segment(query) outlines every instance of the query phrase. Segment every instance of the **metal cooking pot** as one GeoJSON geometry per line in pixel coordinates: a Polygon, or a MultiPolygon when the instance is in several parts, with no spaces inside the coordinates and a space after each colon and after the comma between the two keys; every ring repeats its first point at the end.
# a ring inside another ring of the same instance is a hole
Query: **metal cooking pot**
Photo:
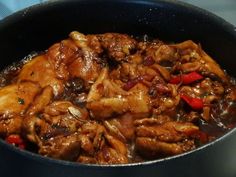
{"type": "MultiPolygon", "coordinates": [[[[208,12],[181,2],[158,0],[148,0],[144,1],[132,0],[60,0],[56,1],[52,1],[31,7],[14,14],[0,22],[0,70],[12,63],[21,59],[33,51],[41,51],[46,49],[54,43],[66,38],[70,31],[77,30],[86,33],[93,33],[116,32],[138,35],[148,34],[163,40],[179,42],[184,40],[191,39],[196,42],[200,42],[203,47],[221,66],[227,70],[229,74],[236,76],[236,28],[220,18],[208,12]]],[[[236,128],[225,135],[210,143],[190,152],[168,158],[140,163],[120,165],[109,165],[105,166],[93,165],[86,165],[52,159],[18,149],[0,140],[0,176],[5,177],[102,177],[110,176],[115,177],[191,177],[236,177],[236,128]]]]}

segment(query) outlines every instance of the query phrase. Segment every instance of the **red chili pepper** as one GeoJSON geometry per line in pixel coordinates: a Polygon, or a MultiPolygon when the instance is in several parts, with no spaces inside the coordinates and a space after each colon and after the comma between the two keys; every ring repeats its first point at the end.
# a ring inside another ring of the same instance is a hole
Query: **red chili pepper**
{"type": "Polygon", "coordinates": [[[7,142],[10,144],[11,144],[18,147],[22,149],[25,149],[25,144],[21,137],[18,135],[11,134],[13,135],[9,135],[5,140],[7,142]]]}
{"type": "Polygon", "coordinates": [[[203,108],[203,100],[199,98],[193,98],[186,95],[180,95],[180,96],[189,106],[195,110],[199,110],[203,108]]]}
{"type": "Polygon", "coordinates": [[[172,84],[178,84],[182,82],[182,83],[186,85],[189,84],[190,84],[198,80],[204,79],[203,78],[203,76],[196,72],[192,72],[190,73],[181,75],[173,77],[169,82],[172,84]]]}

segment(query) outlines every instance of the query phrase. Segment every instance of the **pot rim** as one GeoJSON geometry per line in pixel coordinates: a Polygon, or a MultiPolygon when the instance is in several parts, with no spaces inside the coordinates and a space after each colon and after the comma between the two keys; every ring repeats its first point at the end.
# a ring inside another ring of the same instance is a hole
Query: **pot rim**
{"type": "MultiPolygon", "coordinates": [[[[172,156],[164,158],[142,162],[123,164],[111,164],[107,165],[91,164],[83,164],[81,163],[62,160],[55,159],[48,157],[43,156],[32,152],[20,149],[7,143],[2,139],[0,137],[0,145],[5,147],[11,151],[13,151],[18,154],[38,161],[57,164],[58,165],[65,165],[74,167],[93,168],[107,168],[130,167],[143,166],[160,163],[165,161],[169,161],[173,159],[176,159],[202,151],[206,148],[208,148],[221,141],[222,141],[236,132],[236,127],[235,127],[220,137],[208,143],[193,150],[187,152],[172,156]]],[[[224,27],[228,33],[232,34],[236,37],[236,27],[231,24],[222,18],[208,11],[190,4],[177,0],[77,0],[76,2],[91,3],[107,2],[118,3],[148,4],[154,5],[159,3],[168,5],[181,7],[192,11],[202,16],[205,16],[211,19],[211,21],[224,27]]],[[[46,1],[23,9],[8,16],[1,20],[0,21],[0,29],[9,24],[13,23],[21,18],[24,18],[29,12],[34,11],[39,11],[43,8],[48,8],[46,7],[57,5],[57,4],[74,2],[76,0],[49,0],[51,1],[46,1]]]]}

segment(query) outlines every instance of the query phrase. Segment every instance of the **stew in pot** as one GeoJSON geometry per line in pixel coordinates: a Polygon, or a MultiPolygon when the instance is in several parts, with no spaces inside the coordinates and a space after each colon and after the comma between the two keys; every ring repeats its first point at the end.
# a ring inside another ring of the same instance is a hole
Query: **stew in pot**
{"type": "Polygon", "coordinates": [[[69,38],[53,45],[46,51],[30,55],[23,60],[8,67],[1,72],[0,87],[0,137],[9,143],[21,148],[49,157],[82,163],[109,164],[132,163],[156,159],[183,153],[194,149],[217,138],[234,127],[236,120],[236,88],[235,80],[226,74],[214,60],[197,44],[190,40],[179,43],[166,43],[157,39],[150,39],[146,36],[136,38],[125,34],[111,33],[92,35],[86,35],[75,31],[70,33],[69,38]]]}

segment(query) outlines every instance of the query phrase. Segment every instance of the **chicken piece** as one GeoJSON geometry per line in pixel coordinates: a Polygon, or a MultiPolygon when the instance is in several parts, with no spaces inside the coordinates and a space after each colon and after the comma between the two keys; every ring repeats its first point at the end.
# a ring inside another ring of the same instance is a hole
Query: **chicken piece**
{"type": "Polygon", "coordinates": [[[102,47],[103,47],[103,49],[107,51],[109,57],[117,61],[120,61],[125,60],[125,57],[131,54],[133,49],[134,50],[135,50],[137,43],[134,39],[129,36],[124,34],[112,33],[104,33],[106,34],[97,35],[97,37],[98,37],[102,47]]]}
{"type": "Polygon", "coordinates": [[[84,123],[78,131],[81,133],[79,134],[89,134],[89,136],[94,138],[97,134],[103,134],[104,130],[105,131],[104,127],[97,123],[98,122],[93,121],[89,121],[85,123],[84,123]]]}
{"type": "Polygon", "coordinates": [[[49,49],[45,55],[41,55],[36,57],[31,61],[24,65],[18,77],[18,81],[27,80],[33,81],[38,83],[42,86],[40,87],[45,87],[49,85],[53,88],[54,95],[57,96],[64,91],[64,82],[69,79],[69,72],[67,66],[71,64],[77,58],[82,56],[82,54],[76,45],[72,40],[63,40],[62,42],[55,44],[49,48],[49,49]]]}
{"type": "MultiPolygon", "coordinates": [[[[45,140],[40,143],[39,144],[40,148],[39,152],[40,154],[60,159],[69,160],[74,160],[78,158],[81,153],[84,154],[81,156],[93,156],[95,155],[95,151],[99,151],[104,147],[105,143],[104,137],[103,136],[106,132],[105,133],[105,128],[97,123],[92,121],[86,121],[79,127],[78,127],[77,131],[73,133],[71,131],[69,132],[73,134],[65,135],[57,135],[48,139],[45,140]]],[[[114,143],[118,143],[111,141],[114,143]]]]}
{"type": "Polygon", "coordinates": [[[53,92],[55,96],[57,96],[61,93],[63,92],[64,88],[63,81],[57,78],[56,73],[53,66],[50,63],[45,55],[41,55],[34,58],[30,61],[24,65],[20,72],[18,76],[18,82],[27,81],[31,81],[37,83],[43,88],[47,86],[51,86],[53,88],[53,92]]]}
{"type": "MultiPolygon", "coordinates": [[[[142,64],[144,60],[141,52],[137,51],[136,53],[129,55],[125,58],[128,58],[126,59],[129,64],[134,64],[138,65],[142,64]]],[[[122,64],[127,63],[125,62],[121,62],[123,63],[119,63],[122,64]]]]}
{"type": "Polygon", "coordinates": [[[49,48],[46,54],[47,58],[54,70],[57,78],[61,79],[62,80],[67,80],[69,79],[69,75],[68,66],[78,58],[82,57],[82,53],[76,45],[74,41],[70,39],[67,39],[53,45],[49,48]]]}
{"type": "Polygon", "coordinates": [[[80,148],[81,144],[80,143],[78,134],[74,134],[66,136],[58,136],[54,138],[52,138],[46,141],[40,146],[39,151],[40,154],[45,156],[64,160],[75,161],[78,157],[80,153],[80,148]]]}
{"type": "Polygon", "coordinates": [[[155,118],[148,118],[138,119],[134,121],[134,125],[137,126],[148,126],[157,125],[161,125],[167,122],[170,122],[172,119],[168,116],[164,115],[160,115],[155,118]]]}
{"type": "Polygon", "coordinates": [[[105,126],[108,132],[119,139],[124,142],[126,141],[126,139],[119,129],[118,130],[118,126],[121,127],[120,123],[115,119],[111,119],[113,120],[107,121],[107,120],[103,122],[104,126],[105,126]]]}
{"type": "MultiPolygon", "coordinates": [[[[201,72],[209,71],[210,73],[208,74],[212,73],[213,73],[220,78],[223,82],[228,83],[228,79],[229,80],[227,76],[224,71],[220,68],[219,64],[218,64],[205,52],[200,48],[201,54],[202,55],[202,59],[203,59],[205,63],[203,67],[199,69],[203,71],[201,72]]],[[[209,73],[205,73],[207,74],[209,73]]]]}
{"type": "Polygon", "coordinates": [[[52,126],[54,125],[59,128],[61,127],[64,128],[68,129],[69,132],[75,132],[88,118],[88,112],[84,109],[81,108],[74,105],[68,101],[56,101],[46,107],[44,112],[43,115],[46,121],[50,123],[52,126]]]}
{"type": "Polygon", "coordinates": [[[153,58],[155,62],[161,65],[166,65],[170,66],[174,65],[178,58],[177,52],[175,48],[169,45],[167,45],[160,41],[156,41],[152,43],[147,43],[146,50],[145,48],[146,54],[147,56],[153,58]]]}
{"type": "Polygon", "coordinates": [[[152,97],[151,102],[153,108],[153,113],[156,117],[157,116],[161,114],[164,114],[172,110],[176,109],[176,108],[179,104],[180,100],[180,96],[177,90],[178,90],[178,85],[160,83],[156,82],[158,83],[153,82],[152,84],[153,84],[150,88],[149,93],[151,96],[152,97]]]}
{"type": "Polygon", "coordinates": [[[27,112],[27,115],[33,115],[42,111],[43,111],[44,107],[48,105],[53,97],[53,88],[52,90],[51,86],[46,86],[48,87],[45,87],[40,95],[36,97],[33,103],[30,107],[27,112]]]}
{"type": "Polygon", "coordinates": [[[33,100],[40,90],[40,88],[38,85],[31,82],[22,82],[22,83],[10,85],[2,88],[0,90],[0,115],[2,115],[4,117],[10,117],[13,115],[18,115],[24,113],[33,100]]]}
{"type": "Polygon", "coordinates": [[[106,132],[104,132],[104,137],[108,143],[109,144],[105,144],[102,146],[100,146],[100,148],[97,153],[96,158],[98,163],[101,164],[113,164],[128,163],[128,150],[125,144],[119,140],[114,137],[110,135],[106,132]]]}
{"type": "Polygon", "coordinates": [[[49,115],[52,116],[56,116],[67,113],[68,112],[68,108],[71,106],[73,106],[73,104],[71,102],[67,101],[54,101],[54,102],[44,108],[44,113],[49,115]]]}
{"type": "Polygon", "coordinates": [[[100,151],[98,152],[97,156],[97,160],[99,164],[123,164],[128,163],[128,158],[122,154],[118,152],[114,149],[112,148],[106,147],[104,148],[100,151]]]}
{"type": "Polygon", "coordinates": [[[81,125],[83,125],[81,121],[76,119],[72,116],[68,115],[60,115],[62,116],[48,117],[42,117],[40,118],[36,116],[26,117],[25,117],[23,122],[22,125],[22,131],[26,138],[30,141],[37,144],[40,144],[45,141],[51,138],[63,135],[63,136],[76,132],[81,125]],[[48,118],[49,119],[51,120],[49,122],[48,118]]]}
{"type": "Polygon", "coordinates": [[[68,66],[68,70],[71,76],[74,77],[79,77],[83,79],[86,83],[86,85],[88,85],[94,82],[97,78],[102,68],[102,60],[98,57],[97,53],[92,50],[89,46],[89,41],[87,37],[81,33],[75,31],[70,33],[70,37],[75,43],[80,50],[81,48],[82,55],[83,56],[79,57],[75,60],[69,65],[68,66]]]}
{"type": "MultiPolygon", "coordinates": [[[[130,113],[125,113],[125,114],[115,118],[104,121],[103,123],[109,133],[117,138],[123,142],[127,142],[132,140],[134,138],[135,134],[134,119],[136,119],[135,115],[130,113]]],[[[139,115],[138,118],[140,118],[139,115]]]]}
{"type": "Polygon", "coordinates": [[[90,136],[85,134],[81,134],[79,135],[79,139],[81,147],[81,148],[84,152],[85,153],[89,155],[94,155],[95,149],[93,145],[93,142],[89,139],[92,137],[88,137],[90,136]]]}
{"type": "Polygon", "coordinates": [[[96,101],[88,103],[86,107],[90,110],[90,115],[95,119],[105,119],[117,114],[121,114],[128,111],[129,104],[126,98],[103,98],[98,101],[96,101]]]}
{"type": "Polygon", "coordinates": [[[201,91],[204,96],[204,94],[213,95],[219,95],[217,96],[223,95],[225,90],[222,84],[223,83],[221,83],[217,81],[213,81],[209,78],[204,79],[201,83],[200,83],[196,85],[197,88],[199,84],[199,86],[201,91]]]}
{"type": "Polygon", "coordinates": [[[124,143],[108,133],[105,128],[101,125],[93,121],[89,121],[83,125],[79,130],[79,134],[81,143],[81,150],[83,150],[83,154],[87,156],[95,155],[95,156],[97,163],[103,164],[120,163],[126,163],[128,162],[127,158],[128,150],[125,144],[124,143]]]}
{"type": "Polygon", "coordinates": [[[79,159],[78,157],[77,162],[87,164],[96,164],[97,162],[96,158],[88,156],[81,155],[80,157],[79,155],[79,159]]]}
{"type": "Polygon", "coordinates": [[[138,68],[139,70],[139,65],[135,64],[132,63],[132,64],[124,62],[125,63],[121,63],[117,69],[116,68],[117,76],[115,76],[119,79],[121,79],[123,81],[127,81],[132,80],[136,78],[138,78],[136,77],[140,75],[138,68]]]}
{"type": "Polygon", "coordinates": [[[128,150],[127,152],[127,148],[124,143],[123,143],[114,137],[108,134],[105,134],[105,137],[111,147],[117,151],[119,153],[125,156],[127,156],[128,150]]]}
{"type": "Polygon", "coordinates": [[[195,62],[190,62],[182,64],[181,63],[180,70],[186,73],[197,71],[199,71],[201,67],[201,63],[199,62],[193,61],[195,62]]]}
{"type": "Polygon", "coordinates": [[[149,114],[150,109],[150,99],[148,95],[148,91],[147,87],[140,83],[137,83],[133,88],[129,90],[129,95],[127,97],[130,112],[136,114],[149,114]]]}
{"type": "Polygon", "coordinates": [[[104,51],[101,44],[99,40],[99,36],[98,38],[99,35],[86,35],[87,40],[87,44],[89,47],[90,48],[96,53],[98,54],[98,55],[103,53],[104,51]]]}
{"type": "Polygon", "coordinates": [[[11,134],[19,134],[21,133],[22,117],[18,116],[14,116],[14,117],[2,119],[0,117],[0,136],[5,137],[10,135],[11,134]]]}
{"type": "MultiPolygon", "coordinates": [[[[136,147],[138,152],[147,157],[158,157],[178,154],[189,150],[195,148],[194,139],[190,136],[193,134],[199,131],[199,128],[191,123],[179,122],[173,122],[172,121],[161,124],[142,125],[138,124],[136,131],[137,138],[136,139],[136,147]]],[[[151,122],[154,123],[154,121],[151,122]]]]}
{"type": "Polygon", "coordinates": [[[190,123],[172,122],[167,122],[161,125],[144,126],[140,126],[136,128],[136,132],[137,136],[147,137],[156,138],[160,140],[160,141],[171,142],[177,142],[182,140],[186,138],[186,135],[193,133],[191,132],[195,132],[199,129],[196,126],[190,123]]]}
{"type": "Polygon", "coordinates": [[[87,97],[87,102],[96,101],[100,99],[103,95],[103,81],[106,79],[108,79],[108,68],[103,68],[99,76],[96,81],[91,87],[91,88],[87,97]]]}
{"type": "Polygon", "coordinates": [[[71,103],[67,101],[58,101],[50,104],[44,108],[44,112],[38,115],[29,115],[25,117],[23,123],[22,128],[25,135],[30,141],[37,143],[41,143],[42,140],[46,140],[59,135],[65,135],[70,134],[76,132],[81,125],[86,121],[88,114],[86,111],[80,108],[75,106],[71,103]]]}
{"type": "Polygon", "coordinates": [[[95,122],[86,121],[82,122],[66,114],[67,115],[60,115],[53,117],[48,118],[44,117],[40,118],[36,116],[26,117],[23,123],[23,130],[28,140],[35,143],[39,146],[39,153],[43,155],[59,159],[75,161],[82,152],[89,156],[94,154],[96,150],[100,150],[105,142],[103,139],[99,138],[105,131],[103,127],[95,122]]]}
{"type": "Polygon", "coordinates": [[[170,73],[166,68],[161,66],[157,64],[155,64],[151,66],[154,70],[157,70],[166,81],[169,81],[170,79],[170,73]]]}
{"type": "Polygon", "coordinates": [[[106,68],[101,71],[100,75],[96,81],[92,86],[87,99],[87,104],[86,106],[90,111],[91,116],[95,119],[105,119],[117,114],[122,114],[126,112],[130,112],[136,114],[145,114],[145,115],[149,114],[150,108],[149,102],[150,102],[148,94],[148,89],[142,84],[137,84],[128,92],[122,89],[120,85],[117,84],[108,77],[108,71],[106,68]]]}
{"type": "MultiPolygon", "coordinates": [[[[98,151],[96,155],[93,157],[87,155],[87,153],[85,157],[85,155],[81,155],[78,159],[77,161],[83,163],[90,163],[109,164],[117,163],[115,164],[124,163],[128,163],[127,152],[127,148],[120,142],[116,140],[116,139],[109,135],[106,135],[112,146],[114,146],[114,148],[110,148],[110,147],[104,145],[99,147],[97,150],[98,151]]],[[[89,143],[87,144],[83,144],[86,145],[91,144],[89,143]]],[[[104,140],[101,141],[104,143],[104,140]]]]}
{"type": "Polygon", "coordinates": [[[71,78],[81,78],[85,81],[87,86],[96,79],[99,73],[101,68],[101,64],[99,64],[97,54],[87,46],[87,42],[82,44],[79,37],[83,34],[76,32],[72,32],[70,35],[72,39],[64,40],[62,42],[55,44],[51,47],[49,49],[45,55],[41,55],[36,57],[31,61],[24,65],[18,77],[18,81],[31,81],[39,83],[41,87],[45,87],[49,85],[53,88],[53,92],[55,96],[59,95],[63,92],[64,88],[64,83],[71,78]]]}
{"type": "Polygon", "coordinates": [[[103,148],[105,144],[105,140],[104,135],[106,132],[105,128],[101,125],[94,121],[89,121],[85,123],[84,123],[78,131],[80,135],[81,143],[81,147],[84,151],[86,154],[90,155],[95,153],[95,151],[98,151],[103,148]]]}
{"type": "Polygon", "coordinates": [[[88,118],[88,114],[86,110],[78,107],[72,104],[71,102],[67,101],[54,101],[54,102],[44,108],[44,113],[49,115],[52,116],[57,116],[62,114],[66,114],[70,113],[73,116],[77,118],[82,120],[86,120],[88,118]]]}
{"type": "MultiPolygon", "coordinates": [[[[123,136],[125,137],[126,141],[130,141],[133,140],[133,139],[135,135],[135,129],[134,124],[133,122],[135,118],[136,120],[136,115],[129,113],[127,113],[121,116],[117,119],[114,119],[114,121],[111,120],[110,122],[117,127],[123,136]]],[[[138,118],[140,118],[139,116],[138,114],[138,118]]]]}
{"type": "Polygon", "coordinates": [[[95,81],[99,74],[101,69],[99,65],[94,61],[89,60],[83,60],[82,58],[78,58],[80,59],[75,60],[72,64],[68,66],[68,70],[72,77],[78,77],[82,78],[85,82],[85,86],[89,88],[89,84],[90,86],[95,81]]]}
{"type": "MultiPolygon", "coordinates": [[[[227,83],[228,81],[228,79],[225,73],[224,72],[216,62],[205,52],[200,48],[202,47],[198,45],[193,42],[194,41],[189,40],[181,43],[176,44],[171,46],[181,51],[179,52],[182,56],[182,60],[187,60],[183,62],[185,63],[189,63],[188,65],[186,64],[187,66],[183,66],[182,69],[184,69],[187,67],[191,67],[191,70],[188,69],[187,71],[199,71],[205,75],[211,77],[212,77],[212,73],[213,74],[222,80],[222,81],[227,83]],[[196,70],[192,69],[195,68],[196,70]]],[[[186,72],[186,70],[183,70],[183,72],[186,72]]]]}
{"type": "MultiPolygon", "coordinates": [[[[124,96],[120,95],[118,97],[106,98],[102,98],[98,101],[94,101],[90,102],[87,103],[87,107],[90,111],[91,115],[94,119],[105,119],[117,114],[122,114],[126,112],[130,112],[136,114],[140,114],[140,117],[141,116],[145,115],[146,117],[149,113],[150,109],[149,101],[150,102],[146,92],[145,91],[134,88],[128,93],[128,96],[124,96]]],[[[136,87],[142,87],[144,86],[139,86],[138,83],[136,87]]]]}
{"type": "Polygon", "coordinates": [[[122,62],[118,67],[118,68],[111,71],[110,78],[115,80],[118,79],[126,83],[138,80],[141,81],[148,81],[150,82],[155,76],[159,76],[161,77],[160,73],[163,74],[165,74],[163,70],[167,70],[166,69],[160,66],[161,67],[157,68],[154,66],[145,66],[141,64],[122,62]]]}
{"type": "Polygon", "coordinates": [[[171,45],[169,45],[180,50],[184,50],[188,49],[193,50],[197,50],[198,49],[198,45],[191,40],[188,40],[184,41],[184,42],[171,45]]]}
{"type": "Polygon", "coordinates": [[[38,132],[39,130],[38,129],[42,127],[50,128],[50,126],[44,121],[39,118],[40,117],[34,116],[27,116],[26,118],[25,116],[22,122],[22,129],[21,129],[23,136],[31,142],[36,143],[41,143],[41,141],[38,134],[40,132],[38,132]]]}
{"type": "Polygon", "coordinates": [[[168,156],[180,154],[193,149],[195,148],[194,142],[193,140],[180,142],[181,143],[167,143],[162,141],[156,140],[152,138],[142,137],[138,137],[136,140],[136,146],[137,150],[139,153],[147,158],[151,158],[152,159],[158,157],[168,156]]]}
{"type": "Polygon", "coordinates": [[[91,37],[94,35],[88,37],[78,32],[74,32],[70,33],[70,39],[64,40],[50,47],[47,53],[50,62],[54,68],[56,72],[58,78],[65,80],[68,80],[69,77],[75,78],[79,77],[86,81],[90,81],[91,82],[95,80],[101,68],[100,64],[99,64],[98,60],[100,60],[97,55],[97,54],[90,46],[94,47],[94,45],[98,45],[94,42],[92,42],[90,38],[95,39],[91,37]]]}

